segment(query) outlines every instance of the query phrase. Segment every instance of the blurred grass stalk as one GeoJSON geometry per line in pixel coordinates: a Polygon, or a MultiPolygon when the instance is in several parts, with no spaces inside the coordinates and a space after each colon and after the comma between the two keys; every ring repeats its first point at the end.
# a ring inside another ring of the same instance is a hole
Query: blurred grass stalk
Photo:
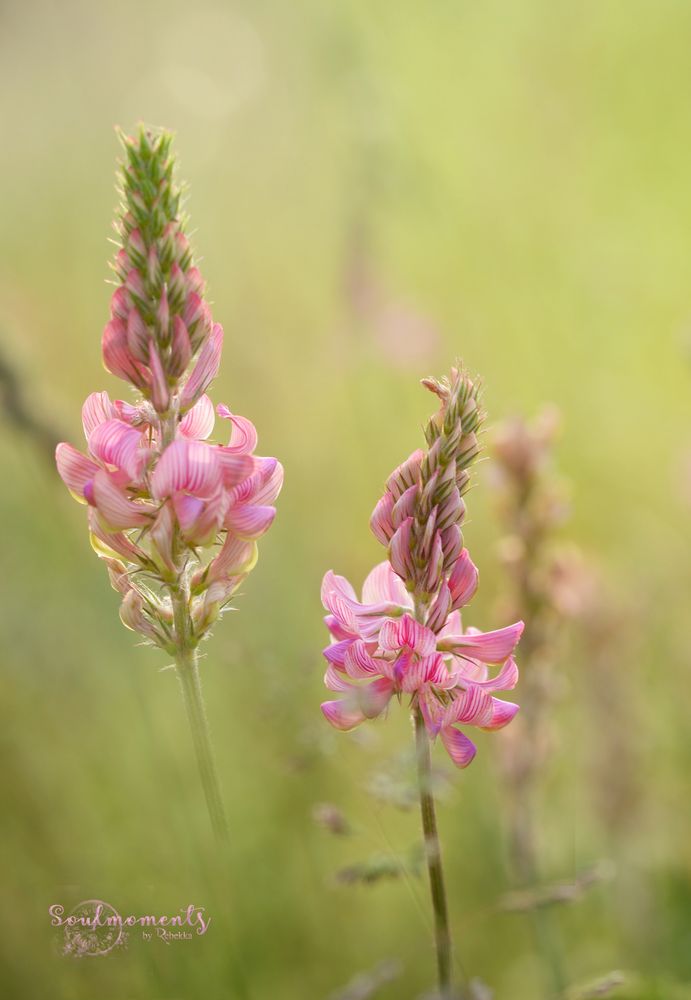
{"type": "MultiPolygon", "coordinates": [[[[558,424],[558,414],[551,408],[543,410],[531,424],[520,418],[505,421],[496,431],[493,449],[500,496],[500,514],[506,533],[499,549],[510,580],[511,614],[524,620],[526,626],[521,646],[521,670],[524,680],[518,724],[506,737],[509,745],[502,761],[509,815],[510,860],[512,880],[517,888],[535,892],[541,884],[535,805],[540,768],[548,754],[547,714],[554,697],[553,672],[556,646],[563,617],[554,584],[556,564],[551,535],[566,513],[558,484],[550,469],[551,452],[558,424]]],[[[563,996],[569,984],[564,955],[549,908],[535,903],[526,909],[531,921],[537,950],[544,967],[547,996],[563,996]]]]}

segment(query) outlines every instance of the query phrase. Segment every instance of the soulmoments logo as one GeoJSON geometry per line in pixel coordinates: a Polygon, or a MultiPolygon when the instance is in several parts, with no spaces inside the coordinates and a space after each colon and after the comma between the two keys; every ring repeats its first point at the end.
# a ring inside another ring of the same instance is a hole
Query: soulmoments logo
{"type": "Polygon", "coordinates": [[[52,925],[63,930],[62,953],[74,957],[103,956],[125,945],[133,934],[145,941],[159,940],[168,945],[177,941],[190,941],[208,931],[212,918],[205,915],[205,908],[191,904],[174,914],[128,914],[123,916],[111,905],[101,900],[90,899],[81,901],[68,913],[60,903],[52,904],[48,910],[52,925]]]}

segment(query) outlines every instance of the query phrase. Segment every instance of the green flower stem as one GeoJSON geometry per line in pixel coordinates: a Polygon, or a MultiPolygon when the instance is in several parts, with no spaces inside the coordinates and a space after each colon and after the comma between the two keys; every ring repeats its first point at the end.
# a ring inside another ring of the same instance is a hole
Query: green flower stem
{"type": "Polygon", "coordinates": [[[440,844],[437,827],[435,804],[432,786],[430,743],[421,711],[417,706],[414,712],[418,780],[425,855],[428,869],[434,920],[436,956],[440,997],[446,1000],[452,996],[452,952],[448,913],[440,844]]]}
{"type": "Polygon", "coordinates": [[[212,749],[209,728],[203,701],[197,652],[189,643],[190,630],[189,611],[184,593],[177,590],[172,593],[175,625],[179,648],[176,658],[176,670],[180,683],[191,732],[200,775],[213,830],[218,840],[224,843],[228,838],[228,826],[212,749]]]}

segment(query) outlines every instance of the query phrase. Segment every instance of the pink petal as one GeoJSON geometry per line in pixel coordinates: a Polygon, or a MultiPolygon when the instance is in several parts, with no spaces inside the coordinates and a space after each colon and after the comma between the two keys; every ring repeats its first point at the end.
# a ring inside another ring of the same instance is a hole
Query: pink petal
{"type": "Polygon", "coordinates": [[[453,727],[449,727],[441,730],[441,739],[450,757],[456,766],[463,768],[467,767],[472,761],[476,754],[476,746],[461,731],[453,727]]]}
{"type": "Polygon", "coordinates": [[[443,725],[447,726],[457,722],[483,727],[489,724],[492,717],[492,698],[488,693],[477,686],[473,685],[464,691],[460,691],[454,698],[453,702],[444,710],[443,725]]]}
{"type": "Polygon", "coordinates": [[[214,406],[208,395],[204,394],[187,413],[179,424],[179,432],[186,437],[199,440],[208,438],[213,431],[215,422],[214,406]]]}
{"type": "Polygon", "coordinates": [[[332,636],[337,640],[351,639],[354,637],[353,634],[347,631],[335,616],[331,615],[324,616],[324,621],[332,636]]]}
{"type": "Polygon", "coordinates": [[[92,537],[92,546],[100,558],[108,557],[108,549],[112,553],[119,555],[135,564],[144,565],[147,560],[145,553],[137,546],[122,532],[108,532],[100,522],[98,512],[92,505],[88,512],[89,527],[92,537]]]}
{"type": "Polygon", "coordinates": [[[370,655],[364,642],[359,640],[349,643],[345,651],[344,664],[347,674],[354,679],[371,678],[375,676],[379,676],[383,673],[382,666],[383,661],[377,660],[370,655]]]}
{"type": "Polygon", "coordinates": [[[393,680],[383,677],[361,687],[356,688],[358,704],[366,718],[372,719],[378,716],[387,706],[393,693],[393,680]]]}
{"type": "Polygon", "coordinates": [[[237,507],[231,507],[226,517],[225,526],[243,539],[257,539],[268,530],[276,516],[276,510],[273,506],[250,505],[242,505],[237,507]]]}
{"type": "Polygon", "coordinates": [[[165,567],[172,571],[176,570],[173,558],[173,542],[175,534],[175,522],[174,513],[169,503],[165,503],[160,508],[153,525],[150,530],[150,537],[165,567]]]}
{"type": "Polygon", "coordinates": [[[56,463],[59,474],[65,484],[72,493],[76,495],[77,499],[83,499],[85,486],[92,480],[98,470],[99,466],[68,443],[59,443],[56,449],[56,463]]]}
{"type": "Polygon", "coordinates": [[[142,440],[142,434],[140,430],[118,419],[111,419],[96,426],[89,438],[89,449],[92,455],[106,465],[112,466],[127,473],[132,482],[139,477],[142,466],[142,461],[145,457],[141,448],[142,440]]]}
{"type": "Polygon", "coordinates": [[[132,356],[127,345],[127,332],[124,322],[118,318],[108,323],[104,329],[102,340],[102,349],[103,359],[106,369],[116,376],[131,383],[139,388],[143,388],[146,383],[145,370],[132,356]]]}
{"type": "Polygon", "coordinates": [[[365,716],[362,711],[345,700],[338,700],[322,703],[321,709],[328,722],[337,729],[341,731],[350,731],[364,721],[365,716]]]}
{"type": "Polygon", "coordinates": [[[163,369],[158,350],[152,340],[150,347],[149,356],[149,364],[151,375],[151,399],[155,408],[158,413],[165,413],[169,406],[170,394],[166,375],[163,369]]]}
{"type": "Polygon", "coordinates": [[[276,499],[281,489],[283,478],[283,468],[275,458],[265,458],[253,457],[254,469],[251,475],[246,478],[231,489],[230,494],[231,503],[245,504],[249,502],[262,505],[270,504],[276,499]]]}
{"type": "Polygon", "coordinates": [[[513,651],[518,643],[524,627],[523,621],[519,621],[510,626],[497,630],[485,633],[478,632],[474,633],[469,632],[463,635],[450,635],[443,638],[439,644],[439,649],[448,650],[458,655],[468,655],[472,658],[491,664],[502,663],[513,651]]]}
{"type": "Polygon", "coordinates": [[[324,656],[327,661],[335,666],[345,670],[345,657],[349,647],[352,643],[353,639],[346,639],[337,642],[333,642],[322,651],[324,656]]]}
{"type": "Polygon", "coordinates": [[[186,383],[181,396],[181,407],[183,411],[191,407],[206,390],[215,377],[219,369],[223,342],[223,329],[219,324],[215,324],[209,337],[202,346],[195,366],[186,383]]]}
{"type": "Polygon", "coordinates": [[[346,680],[343,675],[330,662],[324,676],[324,684],[330,690],[342,693],[353,691],[353,685],[346,680]]]}
{"type": "Polygon", "coordinates": [[[224,484],[228,489],[232,489],[240,485],[257,470],[257,461],[253,456],[236,454],[221,446],[216,446],[215,450],[221,469],[224,484]]]}
{"type": "Polygon", "coordinates": [[[413,516],[419,491],[417,484],[415,484],[404,491],[404,492],[395,503],[393,508],[391,517],[394,528],[397,529],[403,522],[407,518],[413,516]]]}
{"type": "Polygon", "coordinates": [[[96,427],[115,416],[114,407],[107,392],[94,392],[88,396],[83,405],[82,410],[82,420],[84,432],[87,442],[89,441],[89,437],[96,427]]]}
{"type": "Polygon", "coordinates": [[[395,651],[407,648],[423,656],[431,655],[436,650],[436,637],[432,632],[409,615],[405,614],[399,620],[388,619],[382,626],[379,638],[379,644],[383,650],[395,651]]]}
{"type": "Polygon", "coordinates": [[[492,714],[490,722],[480,728],[486,731],[495,731],[500,729],[507,725],[515,716],[520,708],[517,704],[501,700],[502,699],[492,698],[492,714]]]}
{"type": "Polygon", "coordinates": [[[206,576],[207,580],[211,581],[245,573],[256,558],[257,548],[251,541],[246,541],[228,533],[221,549],[209,565],[206,576]]]}
{"type": "Polygon", "coordinates": [[[469,555],[468,550],[464,548],[455,563],[449,578],[449,585],[454,609],[459,609],[467,605],[476,592],[479,574],[469,555]]]}
{"type": "Polygon", "coordinates": [[[394,529],[391,517],[394,501],[391,493],[387,490],[378,502],[372,514],[370,521],[370,527],[376,538],[380,541],[382,545],[388,545],[394,533],[394,529]]]}
{"type": "Polygon", "coordinates": [[[397,500],[405,490],[417,483],[424,454],[421,449],[417,449],[392,473],[387,482],[387,487],[393,496],[394,500],[397,500]]]}
{"type": "Polygon", "coordinates": [[[363,585],[363,603],[370,604],[391,603],[398,606],[412,609],[413,605],[412,597],[406,589],[399,576],[394,573],[389,562],[385,561],[378,564],[368,575],[363,585]]]}
{"type": "Polygon", "coordinates": [[[450,677],[445,667],[443,659],[440,654],[436,654],[422,657],[415,656],[406,658],[405,666],[401,676],[400,685],[403,691],[407,693],[412,693],[419,690],[425,685],[430,683],[436,686],[447,686],[450,681],[450,677]]]}
{"type": "Polygon", "coordinates": [[[197,497],[182,493],[176,493],[173,497],[173,505],[176,517],[184,536],[189,535],[203,511],[205,506],[205,501],[197,497]]]}
{"type": "Polygon", "coordinates": [[[168,445],[159,460],[151,479],[152,496],[162,500],[180,490],[203,498],[208,497],[214,492],[221,482],[221,465],[216,448],[203,442],[180,437],[168,445]]]}
{"type": "Polygon", "coordinates": [[[413,518],[409,516],[400,526],[393,535],[389,549],[389,557],[393,569],[404,581],[412,576],[413,569],[411,549],[411,537],[413,518]]]}
{"type": "Polygon", "coordinates": [[[94,502],[106,530],[119,530],[127,528],[143,526],[149,523],[149,511],[141,505],[130,499],[122,488],[117,485],[109,473],[101,470],[95,474],[93,482],[93,496],[94,502]]]}
{"type": "Polygon", "coordinates": [[[256,429],[252,422],[246,418],[238,415],[234,415],[225,404],[218,404],[216,411],[220,417],[231,421],[231,430],[230,439],[227,446],[233,454],[251,454],[257,446],[258,438],[256,429]]]}
{"type": "MultiPolygon", "coordinates": [[[[496,677],[489,679],[479,676],[479,664],[474,665],[466,660],[462,660],[456,675],[464,680],[469,680],[477,686],[487,691],[500,691],[511,690],[516,686],[519,676],[518,668],[515,660],[512,655],[505,661],[496,677]],[[471,676],[472,672],[476,675],[477,679],[471,676]],[[476,669],[473,672],[473,665],[476,669]]],[[[488,668],[484,667],[485,674],[488,668]]]]}

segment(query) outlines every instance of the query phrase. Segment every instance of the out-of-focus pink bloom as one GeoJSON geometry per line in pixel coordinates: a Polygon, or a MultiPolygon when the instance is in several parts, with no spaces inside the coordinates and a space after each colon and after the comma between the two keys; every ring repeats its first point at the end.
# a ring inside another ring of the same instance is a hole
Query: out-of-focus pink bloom
{"type": "MultiPolygon", "coordinates": [[[[324,684],[342,698],[322,704],[322,711],[329,722],[338,729],[349,730],[384,711],[393,695],[408,695],[413,706],[419,705],[431,736],[440,736],[453,761],[459,766],[467,766],[476,752],[473,744],[457,727],[457,723],[492,730],[507,724],[519,707],[491,696],[490,692],[513,689],[519,674],[512,654],[522,634],[522,622],[487,634],[471,628],[463,630],[459,608],[453,609],[436,631],[414,620],[414,600],[389,562],[382,562],[371,571],[364,584],[362,602],[346,579],[328,571],[322,585],[322,602],[329,615],[324,619],[333,639],[323,652],[328,664],[324,684]],[[500,667],[495,677],[490,679],[488,664],[500,667]]],[[[474,594],[478,573],[465,548],[459,558],[466,582],[464,591],[455,597],[462,607],[474,594]]]]}

